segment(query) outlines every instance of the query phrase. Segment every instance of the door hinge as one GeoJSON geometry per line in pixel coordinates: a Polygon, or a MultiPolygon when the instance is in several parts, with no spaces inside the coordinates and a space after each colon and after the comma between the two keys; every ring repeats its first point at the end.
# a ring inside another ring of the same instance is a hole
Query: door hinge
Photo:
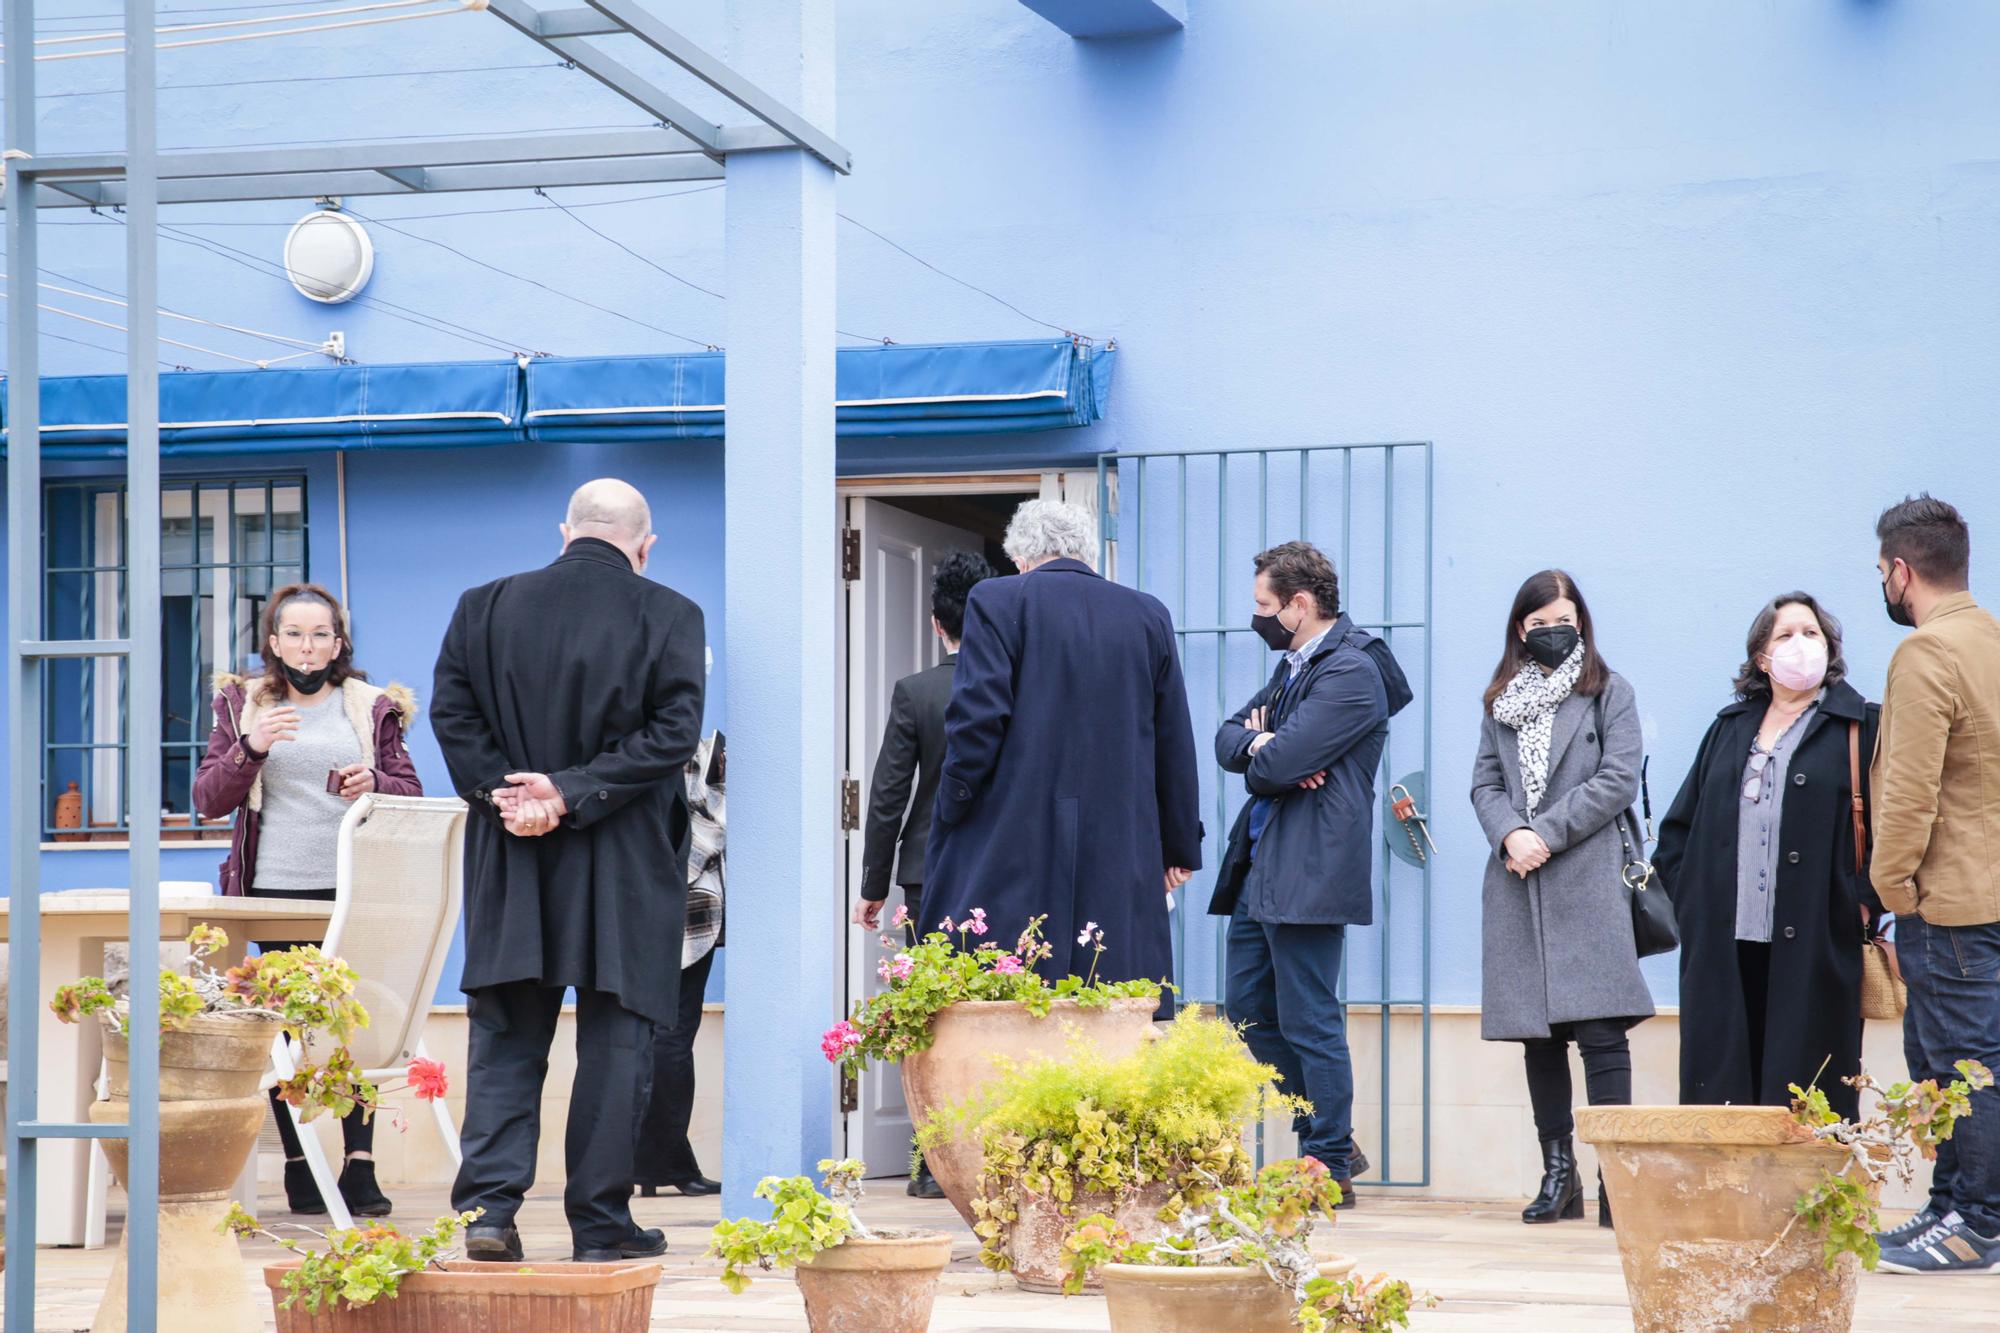
{"type": "Polygon", "coordinates": [[[840,826],[843,831],[854,831],[860,829],[860,791],[858,779],[851,776],[843,776],[840,785],[840,826]]]}
{"type": "Polygon", "coordinates": [[[856,1113],[859,1108],[859,1093],[857,1076],[852,1071],[842,1071],[840,1088],[840,1108],[842,1113],[856,1113]]]}
{"type": "Polygon", "coordinates": [[[842,533],[842,577],[845,582],[859,581],[862,572],[861,561],[861,541],[859,532],[852,528],[843,528],[842,533]]]}

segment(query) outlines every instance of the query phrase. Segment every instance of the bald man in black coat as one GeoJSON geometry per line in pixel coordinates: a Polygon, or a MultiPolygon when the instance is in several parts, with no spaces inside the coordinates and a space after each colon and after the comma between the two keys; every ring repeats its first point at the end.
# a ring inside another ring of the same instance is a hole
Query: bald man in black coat
{"type": "Polygon", "coordinates": [[[565,1205],[578,1261],[603,1262],[664,1252],[662,1232],[638,1230],[629,1211],[636,1141],[649,1083],[653,1026],[676,1022],[690,822],[682,774],[699,741],[703,707],[704,620],[694,602],[643,575],[654,539],[645,500],[625,482],[598,481],[581,488],[571,502],[561,556],[552,565],[471,590],[459,602],[437,662],[431,720],[455,787],[475,811],[466,833],[464,890],[469,1049],[462,1167],[453,1189],[453,1210],[485,1209],[466,1239],[469,1258],[518,1262],[522,1252],[513,1219],[534,1176],[543,1080],[565,988],[576,988],[577,1066],[567,1130],[565,1205]]]}

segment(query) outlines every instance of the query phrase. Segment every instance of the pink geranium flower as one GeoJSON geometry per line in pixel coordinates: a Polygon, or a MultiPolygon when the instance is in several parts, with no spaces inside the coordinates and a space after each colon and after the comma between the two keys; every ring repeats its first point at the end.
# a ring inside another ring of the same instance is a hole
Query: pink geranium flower
{"type": "Polygon", "coordinates": [[[955,922],[948,916],[939,923],[938,930],[946,934],[954,933],[956,927],[955,922]]]}
{"type": "Polygon", "coordinates": [[[890,975],[898,979],[905,979],[912,975],[915,966],[914,961],[908,953],[898,953],[889,968],[890,975]]]}
{"type": "Polygon", "coordinates": [[[412,1092],[419,1100],[432,1101],[444,1096],[447,1092],[448,1084],[445,1066],[442,1062],[419,1057],[411,1061],[406,1072],[408,1085],[412,1092]]]}
{"type": "Polygon", "coordinates": [[[841,1020],[826,1031],[822,1038],[821,1048],[828,1062],[839,1062],[847,1051],[862,1044],[862,1035],[846,1020],[841,1020]]]}
{"type": "Polygon", "coordinates": [[[963,923],[965,929],[975,936],[982,936],[986,934],[988,928],[985,920],[986,914],[983,909],[975,908],[972,912],[971,919],[963,923]]]}
{"type": "Polygon", "coordinates": [[[1000,975],[1017,975],[1023,971],[1023,965],[1020,959],[1012,954],[1004,954],[995,960],[992,971],[1000,975]]]}
{"type": "Polygon", "coordinates": [[[892,928],[900,928],[908,922],[910,916],[907,906],[899,904],[892,918],[890,924],[892,928]]]}

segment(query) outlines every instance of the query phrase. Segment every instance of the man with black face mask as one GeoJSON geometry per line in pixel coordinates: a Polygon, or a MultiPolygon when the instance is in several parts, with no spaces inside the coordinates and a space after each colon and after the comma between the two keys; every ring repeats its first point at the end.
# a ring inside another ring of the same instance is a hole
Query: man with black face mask
{"type": "Polygon", "coordinates": [[[1257,1058],[1279,1069],[1285,1090],[1307,1098],[1314,1110],[1295,1119],[1302,1154],[1320,1160],[1343,1189],[1342,1207],[1353,1206],[1352,1179],[1369,1168],[1352,1139],[1352,1068],[1337,988],[1346,926],[1372,922],[1371,880],[1375,775],[1387,738],[1389,719],[1412,695],[1386,644],[1360,629],[1339,610],[1337,574],[1325,556],[1306,542],[1289,542],[1255,557],[1253,630],[1283,658],[1268,684],[1220,727],[1216,740],[1217,760],[1230,771],[1244,773],[1250,796],[1234,826],[1209,913],[1229,917],[1226,1005],[1230,1021],[1247,1024],[1243,1035],[1257,1058]]]}
{"type": "MultiPolygon", "coordinates": [[[[1896,952],[1908,990],[1904,1043],[1911,1079],[1952,1080],[1960,1061],[1971,1060],[2000,1071],[2000,871],[1992,852],[2000,842],[2000,802],[1994,799],[1993,775],[2000,771],[2000,621],[1975,603],[1969,591],[1969,531],[1958,510],[1924,494],[1886,510],[1877,526],[1884,603],[1891,621],[1914,629],[1896,650],[1889,666],[1872,775],[1874,838],[1869,874],[1884,906],[1896,914],[1896,952]]],[[[1894,1273],[2000,1272],[2000,1089],[1974,1090],[1971,1113],[1937,1152],[1929,1203],[1905,1224],[1880,1236],[1882,1270],[1894,1273]]]]}

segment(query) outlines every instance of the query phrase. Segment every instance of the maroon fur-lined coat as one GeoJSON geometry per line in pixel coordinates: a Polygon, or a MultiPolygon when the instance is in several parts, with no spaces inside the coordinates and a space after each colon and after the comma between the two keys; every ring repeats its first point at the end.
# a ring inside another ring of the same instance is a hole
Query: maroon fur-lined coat
{"type": "MultiPolygon", "coordinates": [[[[262,772],[268,755],[255,754],[247,743],[266,704],[241,676],[218,676],[214,701],[215,725],[195,782],[194,801],[200,816],[209,820],[235,814],[230,853],[220,869],[220,890],[226,896],[243,896],[254,882],[263,798],[262,772]]],[[[404,686],[377,687],[352,677],[341,684],[341,703],[359,738],[364,762],[374,771],[377,793],[420,797],[423,791],[405,742],[405,731],[417,714],[414,696],[404,686]]]]}

